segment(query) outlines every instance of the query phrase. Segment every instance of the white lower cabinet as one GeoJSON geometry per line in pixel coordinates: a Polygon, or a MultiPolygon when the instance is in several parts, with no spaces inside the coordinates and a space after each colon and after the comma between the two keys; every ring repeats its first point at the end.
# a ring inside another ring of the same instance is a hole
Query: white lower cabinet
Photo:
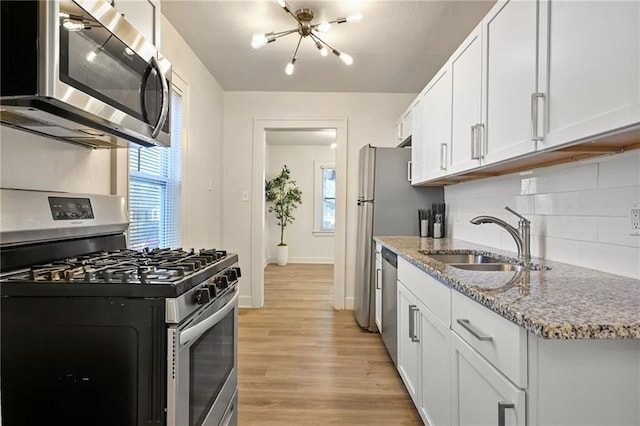
{"type": "Polygon", "coordinates": [[[418,308],[417,305],[417,298],[398,280],[397,290],[398,318],[398,342],[397,365],[398,371],[414,403],[418,404],[418,392],[419,368],[418,359],[420,347],[417,333],[416,320],[418,308]]]}
{"type": "Polygon", "coordinates": [[[526,414],[525,391],[514,385],[479,354],[452,331],[451,371],[452,375],[451,397],[452,413],[452,425],[492,426],[519,425],[525,426],[526,422],[526,414]]]}
{"type": "Polygon", "coordinates": [[[450,327],[444,323],[422,303],[418,302],[420,316],[419,331],[420,329],[421,351],[420,363],[421,371],[421,392],[418,408],[421,416],[425,422],[433,426],[446,426],[451,424],[450,389],[451,385],[450,378],[450,327]]]}

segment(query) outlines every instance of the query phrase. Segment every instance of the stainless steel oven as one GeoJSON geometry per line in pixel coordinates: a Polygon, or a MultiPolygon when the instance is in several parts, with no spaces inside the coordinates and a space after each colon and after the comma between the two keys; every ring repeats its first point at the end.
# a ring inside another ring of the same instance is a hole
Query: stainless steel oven
{"type": "MultiPolygon", "coordinates": [[[[203,303],[199,309],[187,319],[169,327],[168,332],[168,393],[167,426],[220,425],[237,425],[237,347],[238,301],[239,293],[236,289],[210,302],[208,289],[201,289],[192,296],[203,303]]],[[[233,270],[222,278],[213,277],[213,282],[220,279],[224,281],[237,280],[237,270],[233,270]]],[[[222,285],[236,286],[235,282],[222,285]]]]}
{"type": "Polygon", "coordinates": [[[124,230],[128,227],[124,198],[115,196],[57,193],[0,189],[0,324],[2,339],[0,355],[0,394],[3,426],[38,426],[46,424],[72,426],[143,426],[237,425],[237,343],[239,278],[241,274],[236,254],[214,249],[126,249],[124,230]]]}

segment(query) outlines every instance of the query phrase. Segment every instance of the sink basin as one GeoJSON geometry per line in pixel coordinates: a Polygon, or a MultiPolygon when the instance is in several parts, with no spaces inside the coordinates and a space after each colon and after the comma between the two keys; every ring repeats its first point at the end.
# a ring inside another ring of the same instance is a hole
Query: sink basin
{"type": "Polygon", "coordinates": [[[509,264],[501,263],[468,263],[464,264],[459,262],[458,264],[449,264],[449,266],[461,269],[477,271],[494,271],[502,272],[517,271],[521,271],[525,267],[518,265],[509,264]]]}
{"type": "Polygon", "coordinates": [[[504,263],[504,261],[496,258],[479,254],[429,254],[428,256],[437,261],[447,264],[487,264],[504,263]]]}

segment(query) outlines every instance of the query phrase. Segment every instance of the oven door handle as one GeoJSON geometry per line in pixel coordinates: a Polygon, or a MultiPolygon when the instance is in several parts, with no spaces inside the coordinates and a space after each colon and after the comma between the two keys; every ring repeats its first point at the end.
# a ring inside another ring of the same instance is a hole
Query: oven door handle
{"type": "Polygon", "coordinates": [[[180,345],[184,345],[192,340],[196,340],[208,330],[213,327],[223,319],[230,311],[234,309],[239,297],[239,291],[236,292],[232,299],[214,314],[193,326],[182,331],[179,338],[180,345]]]}

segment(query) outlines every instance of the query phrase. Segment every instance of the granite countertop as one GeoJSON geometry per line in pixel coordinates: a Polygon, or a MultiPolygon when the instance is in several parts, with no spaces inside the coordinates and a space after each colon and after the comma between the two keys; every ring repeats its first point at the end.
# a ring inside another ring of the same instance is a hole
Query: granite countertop
{"type": "Polygon", "coordinates": [[[519,272],[495,272],[463,270],[438,262],[419,251],[423,250],[428,254],[465,253],[471,250],[511,258],[513,263],[517,254],[459,240],[412,237],[376,237],[375,240],[422,270],[516,324],[546,339],[573,339],[640,338],[640,280],[533,257],[532,262],[537,269],[552,268],[548,270],[523,270],[519,272]]]}

